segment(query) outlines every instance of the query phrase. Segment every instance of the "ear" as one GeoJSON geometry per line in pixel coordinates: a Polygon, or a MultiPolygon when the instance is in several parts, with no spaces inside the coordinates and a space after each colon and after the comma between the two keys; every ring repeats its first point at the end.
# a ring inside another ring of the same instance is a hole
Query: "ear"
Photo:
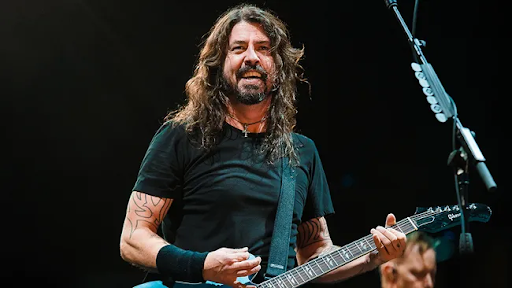
{"type": "Polygon", "coordinates": [[[395,264],[393,261],[389,261],[385,263],[380,266],[382,277],[387,281],[385,282],[394,283],[396,280],[396,275],[397,271],[396,270],[395,264]]]}

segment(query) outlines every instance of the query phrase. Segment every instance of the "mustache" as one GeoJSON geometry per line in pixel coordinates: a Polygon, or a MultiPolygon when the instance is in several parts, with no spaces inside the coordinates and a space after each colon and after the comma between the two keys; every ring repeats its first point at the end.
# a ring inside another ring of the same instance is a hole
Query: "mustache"
{"type": "Polygon", "coordinates": [[[268,77],[268,75],[264,68],[259,65],[249,65],[243,67],[238,70],[236,76],[238,77],[236,78],[241,78],[244,73],[251,71],[255,71],[261,74],[262,78],[262,80],[266,80],[268,77]]]}

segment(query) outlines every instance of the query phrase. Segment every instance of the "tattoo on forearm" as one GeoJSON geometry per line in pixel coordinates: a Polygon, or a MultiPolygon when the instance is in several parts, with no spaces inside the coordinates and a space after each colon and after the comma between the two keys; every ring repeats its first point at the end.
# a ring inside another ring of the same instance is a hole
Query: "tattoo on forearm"
{"type": "Polygon", "coordinates": [[[130,237],[137,228],[140,222],[146,222],[154,226],[156,230],[164,218],[166,212],[172,203],[172,199],[164,199],[148,195],[140,192],[137,192],[132,194],[127,210],[129,212],[131,212],[133,208],[134,213],[130,213],[129,216],[134,214],[137,216],[132,218],[128,217],[127,219],[130,224],[130,237]]]}
{"type": "Polygon", "coordinates": [[[298,232],[297,246],[302,248],[317,242],[323,241],[330,240],[330,236],[328,230],[327,224],[324,218],[316,218],[306,222],[302,223],[298,228],[298,232]]]}

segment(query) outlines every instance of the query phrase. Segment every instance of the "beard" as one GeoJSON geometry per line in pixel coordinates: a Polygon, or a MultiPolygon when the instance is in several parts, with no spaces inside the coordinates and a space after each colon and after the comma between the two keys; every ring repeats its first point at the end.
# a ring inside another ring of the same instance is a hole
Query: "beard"
{"type": "Polygon", "coordinates": [[[222,73],[221,80],[221,85],[223,89],[227,95],[233,95],[237,101],[243,104],[248,105],[252,105],[257,104],[263,101],[267,96],[269,92],[269,89],[267,89],[266,84],[267,75],[261,67],[257,66],[258,67],[247,67],[240,69],[237,74],[237,79],[241,79],[240,75],[251,69],[256,70],[261,73],[263,77],[260,79],[263,83],[263,88],[259,85],[250,84],[246,84],[240,87],[239,82],[235,83],[231,83],[222,73]]]}

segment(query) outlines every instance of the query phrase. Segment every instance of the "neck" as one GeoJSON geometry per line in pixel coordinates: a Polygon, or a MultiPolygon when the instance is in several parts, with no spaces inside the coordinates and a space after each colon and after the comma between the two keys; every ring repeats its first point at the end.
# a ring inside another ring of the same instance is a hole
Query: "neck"
{"type": "Polygon", "coordinates": [[[258,133],[266,131],[266,119],[268,110],[270,105],[271,97],[268,97],[260,103],[252,105],[245,105],[234,101],[230,101],[227,106],[227,111],[226,122],[231,125],[243,131],[247,131],[249,133],[258,133]]]}

